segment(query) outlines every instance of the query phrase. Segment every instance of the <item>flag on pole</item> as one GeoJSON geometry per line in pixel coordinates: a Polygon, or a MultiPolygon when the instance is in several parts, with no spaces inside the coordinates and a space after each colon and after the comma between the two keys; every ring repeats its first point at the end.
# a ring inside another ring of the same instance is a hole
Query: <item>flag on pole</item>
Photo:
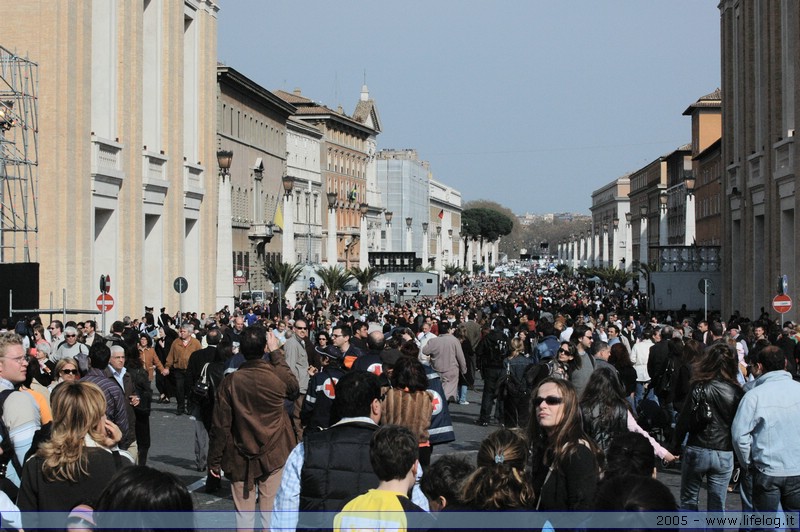
{"type": "Polygon", "coordinates": [[[444,213],[443,208],[438,215],[439,220],[444,218],[444,213]]]}
{"type": "Polygon", "coordinates": [[[276,210],[273,222],[277,226],[282,230],[283,230],[284,222],[283,218],[281,205],[279,204],[276,210]]]}

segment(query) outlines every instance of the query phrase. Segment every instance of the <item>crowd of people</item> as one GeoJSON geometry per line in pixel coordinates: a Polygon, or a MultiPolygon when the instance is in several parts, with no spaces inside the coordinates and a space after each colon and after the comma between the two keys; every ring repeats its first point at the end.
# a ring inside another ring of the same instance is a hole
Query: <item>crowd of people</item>
{"type": "MultiPolygon", "coordinates": [[[[787,448],[800,427],[793,415],[800,403],[800,385],[796,382],[800,335],[792,322],[777,323],[764,313],[755,322],[742,317],[700,319],[685,309],[664,314],[647,313],[631,291],[548,274],[504,279],[471,278],[459,293],[395,303],[370,291],[326,297],[317,288],[301,294],[294,304],[279,301],[209,314],[155,315],[149,307],[141,318],[115,321],[105,337],[93,321],[42,324],[39,317],[21,320],[0,335],[0,391],[4,507],[68,512],[82,508],[103,508],[120,497],[108,494],[137,478],[152,480],[157,472],[146,467],[150,443],[150,403],[175,404],[175,415],[193,418],[196,470],[207,472],[206,492],[218,492],[222,476],[230,481],[238,527],[252,529],[260,512],[261,526],[284,530],[296,527],[351,529],[348,512],[375,510],[439,512],[453,510],[697,510],[702,482],[706,479],[709,511],[724,511],[727,493],[738,489],[744,511],[800,510],[794,487],[800,480],[800,466],[787,448]],[[499,426],[481,444],[475,463],[437,452],[437,446],[456,440],[450,413],[452,404],[468,404],[468,391],[476,389],[482,380],[479,426],[499,426]],[[681,467],[680,495],[677,502],[654,476],[658,460],[681,467]]],[[[186,509],[185,497],[178,491],[169,495],[186,509]]]]}

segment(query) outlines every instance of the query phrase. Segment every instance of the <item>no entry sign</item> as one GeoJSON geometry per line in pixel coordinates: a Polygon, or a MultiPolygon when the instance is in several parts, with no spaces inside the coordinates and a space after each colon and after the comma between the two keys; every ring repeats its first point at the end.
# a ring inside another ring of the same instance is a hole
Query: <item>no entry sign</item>
{"type": "Polygon", "coordinates": [[[793,305],[791,297],[785,294],[780,294],[774,297],[772,305],[774,310],[778,313],[783,314],[787,313],[791,310],[793,305]]]}
{"type": "Polygon", "coordinates": [[[97,308],[101,311],[109,311],[113,309],[114,304],[114,300],[112,296],[106,293],[104,293],[99,295],[96,301],[97,308]]]}

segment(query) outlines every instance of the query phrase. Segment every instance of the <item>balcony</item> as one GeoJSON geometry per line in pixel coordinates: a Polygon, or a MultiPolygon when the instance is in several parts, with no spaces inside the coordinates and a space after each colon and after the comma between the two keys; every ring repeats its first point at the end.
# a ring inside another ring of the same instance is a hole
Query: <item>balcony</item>
{"type": "Polygon", "coordinates": [[[777,179],[793,174],[794,148],[794,137],[790,137],[773,144],[775,165],[774,172],[774,178],[777,179]]]}
{"type": "Polygon", "coordinates": [[[169,182],[167,178],[167,165],[169,158],[165,155],[143,150],[142,154],[143,158],[142,169],[143,175],[144,201],[148,203],[153,203],[163,205],[167,193],[169,188],[169,182]]]}
{"type": "Polygon", "coordinates": [[[184,206],[194,210],[199,210],[205,193],[203,182],[203,177],[204,169],[201,165],[196,165],[184,162],[184,206]]]}
{"type": "Polygon", "coordinates": [[[123,145],[118,142],[104,139],[92,134],[91,141],[91,172],[93,180],[93,187],[95,194],[107,196],[116,198],[122,185],[125,175],[122,169],[122,153],[123,145]]]}
{"type": "Polygon", "coordinates": [[[266,223],[253,223],[249,225],[248,238],[255,243],[262,241],[269,242],[274,235],[273,229],[274,225],[271,221],[266,223]]]}

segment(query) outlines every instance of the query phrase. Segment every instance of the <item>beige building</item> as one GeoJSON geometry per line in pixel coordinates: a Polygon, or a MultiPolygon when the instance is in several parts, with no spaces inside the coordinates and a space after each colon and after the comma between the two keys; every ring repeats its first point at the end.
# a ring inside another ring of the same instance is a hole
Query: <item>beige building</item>
{"type": "Polygon", "coordinates": [[[110,274],[115,305],[108,318],[142,315],[145,305],[177,310],[180,300],[172,285],[178,275],[188,279],[188,289],[181,298],[184,309],[213,311],[215,292],[215,268],[206,259],[216,255],[216,211],[217,181],[215,132],[217,4],[211,0],[147,0],[136,2],[73,0],[67,1],[19,0],[4,4],[0,27],[4,47],[24,52],[39,65],[39,189],[38,204],[40,236],[37,254],[41,264],[40,301],[46,306],[52,292],[59,302],[62,289],[67,288],[67,306],[94,309],[100,274],[110,274]]]}
{"type": "Polygon", "coordinates": [[[629,175],[623,175],[592,193],[592,226],[594,231],[593,242],[595,247],[591,255],[594,259],[594,265],[600,267],[612,267],[624,269],[630,266],[630,257],[626,256],[626,251],[630,246],[625,214],[629,211],[629,202],[630,180],[629,175]]]}
{"type": "MultiPolygon", "coordinates": [[[[295,118],[316,127],[322,134],[320,145],[320,165],[324,193],[336,192],[335,212],[337,235],[334,254],[332,249],[326,252],[323,261],[327,263],[342,262],[347,267],[359,265],[362,252],[366,253],[369,248],[377,248],[376,242],[361,242],[361,205],[367,205],[366,222],[368,226],[381,223],[382,207],[377,189],[375,168],[376,138],[382,129],[374,103],[370,98],[365,86],[362,90],[360,99],[352,116],[348,116],[340,106],[336,111],[305,97],[298,88],[292,93],[276,91],[278,96],[297,108],[295,118]]],[[[374,239],[375,231],[365,232],[368,239],[374,239]]],[[[328,231],[327,219],[323,219],[323,228],[328,231]]],[[[330,206],[326,198],[324,203],[326,211],[330,206]]]]}
{"type": "Polygon", "coordinates": [[[795,1],[750,2],[738,0],[722,0],[719,4],[721,17],[722,69],[722,162],[724,166],[722,212],[723,232],[723,265],[722,312],[725,317],[737,310],[753,319],[759,318],[763,306],[773,318],[779,317],[771,308],[771,301],[777,293],[776,281],[780,275],[788,275],[789,294],[795,301],[793,310],[783,316],[784,320],[798,320],[798,287],[800,283],[800,263],[796,241],[798,230],[798,196],[796,190],[800,151],[795,146],[795,134],[800,102],[800,71],[797,58],[800,51],[800,11],[795,1]]]}
{"type": "Polygon", "coordinates": [[[269,287],[264,272],[265,264],[282,261],[282,230],[275,223],[281,216],[277,211],[283,203],[284,193],[283,179],[287,174],[287,122],[295,108],[232,68],[221,65],[217,67],[219,93],[217,103],[218,131],[218,148],[233,151],[230,173],[230,212],[226,213],[231,221],[232,266],[218,288],[219,294],[233,290],[234,274],[240,270],[247,283],[237,287],[234,294],[238,296],[242,289],[265,290],[269,287]]]}
{"type": "MultiPolygon", "coordinates": [[[[433,259],[435,270],[442,272],[446,266],[461,266],[464,262],[461,235],[461,223],[462,199],[460,191],[431,178],[429,184],[429,228],[427,232],[428,258],[433,259]]],[[[494,243],[492,259],[498,261],[498,241],[494,243]]]]}

